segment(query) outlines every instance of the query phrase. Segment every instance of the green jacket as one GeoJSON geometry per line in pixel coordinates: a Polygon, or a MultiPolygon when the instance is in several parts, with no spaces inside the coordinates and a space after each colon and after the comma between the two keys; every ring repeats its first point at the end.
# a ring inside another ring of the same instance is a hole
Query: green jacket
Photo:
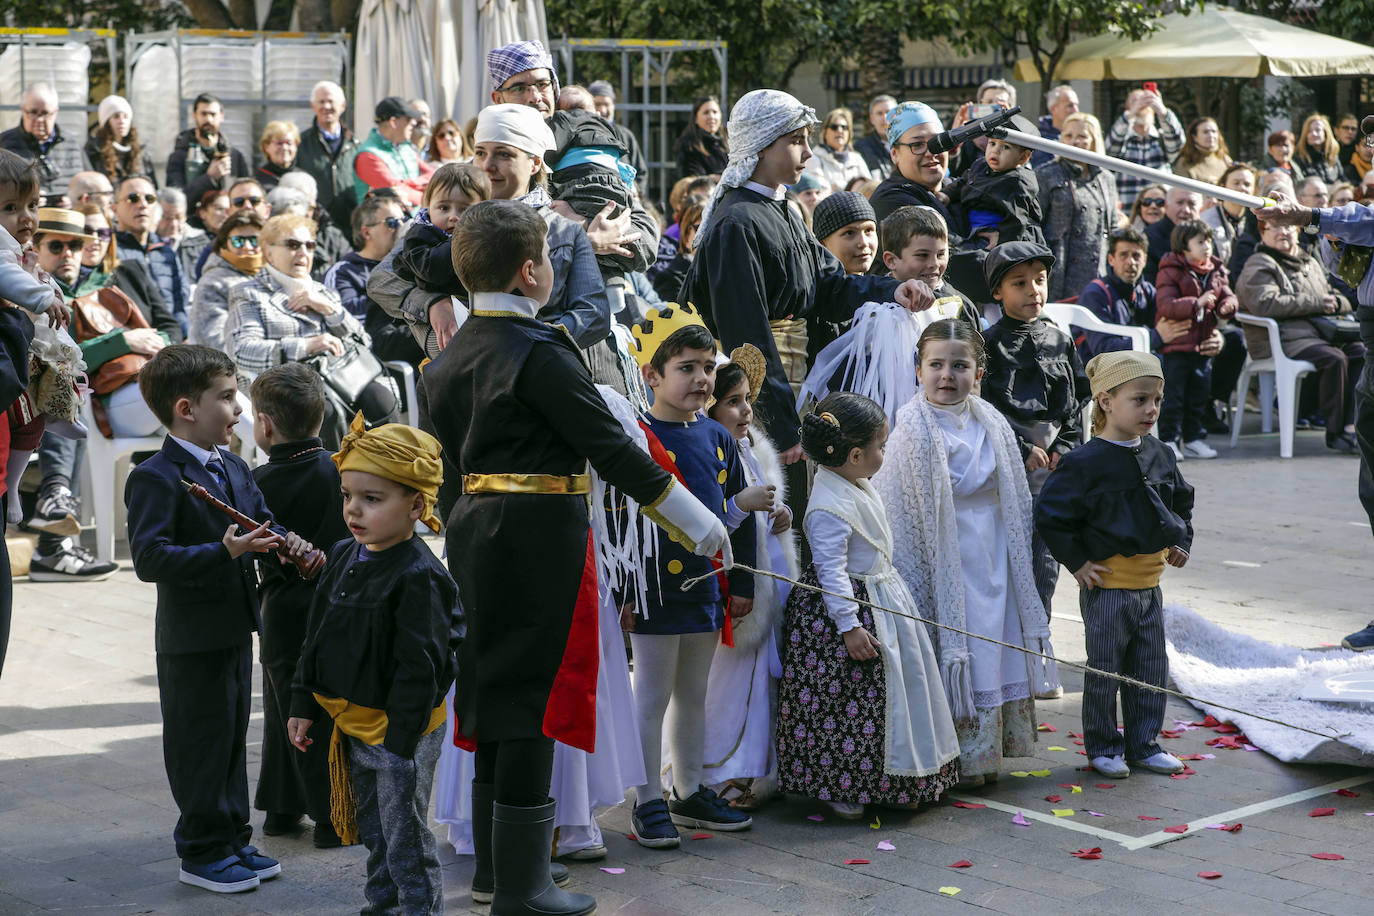
{"type": "Polygon", "coordinates": [[[347,127],[341,126],[342,136],[337,153],[331,153],[323,138],[317,125],[313,124],[302,133],[295,165],[315,178],[318,188],[317,203],[329,212],[335,224],[348,229],[351,213],[360,199],[355,193],[355,180],[354,163],[359,144],[347,127]]]}
{"type": "MultiPolygon", "coordinates": [[[[366,180],[359,176],[359,161],[366,153],[375,156],[390,173],[394,180],[393,184],[418,178],[421,172],[418,155],[414,147],[408,143],[395,145],[382,136],[375,126],[365,140],[357,147],[354,172],[355,181],[354,186],[357,200],[361,201],[372,187],[366,180]]],[[[377,184],[379,188],[387,184],[377,184]]]]}

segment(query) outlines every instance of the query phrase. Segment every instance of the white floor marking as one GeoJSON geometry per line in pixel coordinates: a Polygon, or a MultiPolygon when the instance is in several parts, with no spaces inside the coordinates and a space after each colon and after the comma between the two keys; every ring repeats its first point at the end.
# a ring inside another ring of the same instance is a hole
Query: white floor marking
{"type": "MultiPolygon", "coordinates": [[[[1013,814],[1020,813],[1029,820],[1033,820],[1087,834],[1095,837],[1124,845],[1134,838],[1090,824],[1077,821],[1067,817],[1061,818],[1022,807],[1007,804],[986,798],[950,795],[954,800],[984,805],[988,808],[1013,814]]],[[[1067,798],[1063,804],[1070,804],[1067,798]]]]}
{"type": "Polygon", "coordinates": [[[1251,562],[1235,560],[1223,560],[1221,565],[1244,568],[1261,568],[1263,564],[1251,562]]]}

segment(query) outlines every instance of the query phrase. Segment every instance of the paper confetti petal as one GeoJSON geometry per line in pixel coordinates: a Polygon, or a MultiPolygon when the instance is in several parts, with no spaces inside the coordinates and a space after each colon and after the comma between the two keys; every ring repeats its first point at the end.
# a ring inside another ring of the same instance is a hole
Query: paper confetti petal
{"type": "Polygon", "coordinates": [[[1012,818],[1012,823],[1017,826],[1028,827],[1029,825],[1028,821],[1024,816],[1022,812],[1018,811],[1012,818]]]}
{"type": "Polygon", "coordinates": [[[1072,817],[1075,813],[1074,809],[1052,809],[1052,814],[1056,817],[1072,817]]]}
{"type": "Polygon", "coordinates": [[[962,889],[952,886],[943,886],[938,889],[940,894],[952,897],[960,893],[962,889]]]}
{"type": "Polygon", "coordinates": [[[886,840],[882,840],[878,842],[876,849],[883,851],[894,851],[895,847],[892,843],[886,840]]]}
{"type": "Polygon", "coordinates": [[[1225,826],[1222,829],[1227,832],[1232,833],[1239,833],[1242,829],[1242,823],[1238,822],[1233,824],[1225,826]]]}
{"type": "Polygon", "coordinates": [[[1201,878],[1211,880],[1222,877],[1222,873],[1213,871],[1203,871],[1198,873],[1198,877],[1201,878]]]}
{"type": "Polygon", "coordinates": [[[812,814],[807,816],[807,819],[814,822],[822,822],[826,819],[822,815],[818,814],[812,814]]]}
{"type": "Polygon", "coordinates": [[[1112,783],[1096,783],[1094,788],[1105,790],[1111,790],[1116,788],[1116,784],[1112,783]]]}
{"type": "Polygon", "coordinates": [[[1072,856],[1082,859],[1094,860],[1102,858],[1102,852],[1101,847],[1093,847],[1091,848],[1082,848],[1071,853],[1072,856]]]}
{"type": "Polygon", "coordinates": [[[1101,813],[1090,810],[1086,812],[1091,816],[1100,818],[1107,816],[1101,813]]]}
{"type": "Polygon", "coordinates": [[[955,869],[972,867],[972,863],[967,860],[960,860],[948,866],[955,869]]]}
{"type": "Polygon", "coordinates": [[[1025,778],[1030,777],[1031,773],[1027,771],[1012,771],[1010,774],[1011,776],[1019,778],[1025,778]]]}
{"type": "Polygon", "coordinates": [[[1185,833],[1189,829],[1187,824],[1182,824],[1180,825],[1176,825],[1163,828],[1163,832],[1169,833],[1180,834],[1185,833]]]}
{"type": "Polygon", "coordinates": [[[1038,723],[1037,730],[1041,732],[1049,732],[1051,733],[1059,731],[1056,727],[1048,723],[1042,723],[1038,723]]]}
{"type": "Polygon", "coordinates": [[[870,860],[863,858],[853,858],[849,859],[845,859],[843,864],[848,865],[866,865],[870,864],[870,860]]]}
{"type": "Polygon", "coordinates": [[[1144,815],[1137,815],[1137,818],[1143,821],[1157,821],[1161,819],[1159,817],[1144,815]]]}
{"type": "Polygon", "coordinates": [[[1053,794],[1045,797],[1045,801],[1052,803],[1057,803],[1062,801],[1062,796],[1057,794],[1053,794]]]}
{"type": "Polygon", "coordinates": [[[1051,774],[1051,770],[1047,769],[1042,769],[1038,770],[1030,771],[1030,775],[1036,777],[1049,777],[1051,774]]]}
{"type": "Polygon", "coordinates": [[[1332,807],[1320,807],[1315,809],[1314,809],[1309,813],[1309,817],[1320,817],[1331,816],[1336,813],[1336,809],[1332,807]]]}
{"type": "Polygon", "coordinates": [[[637,836],[631,833],[632,834],[625,834],[626,839],[632,842],[637,842],[637,836]]]}
{"type": "Polygon", "coordinates": [[[702,832],[704,833],[695,833],[690,836],[690,840],[705,840],[713,838],[713,834],[702,832]]]}
{"type": "Polygon", "coordinates": [[[985,804],[957,801],[953,803],[953,807],[968,809],[984,809],[988,807],[985,804]]]}
{"type": "Polygon", "coordinates": [[[611,875],[617,875],[624,874],[627,870],[625,868],[617,867],[601,867],[600,870],[611,875]]]}
{"type": "Polygon", "coordinates": [[[1350,798],[1359,797],[1361,793],[1348,789],[1341,789],[1335,790],[1335,794],[1342,797],[1348,797],[1350,798]]]}
{"type": "Polygon", "coordinates": [[[1344,860],[1345,857],[1341,854],[1325,852],[1311,854],[1311,857],[1317,859],[1331,861],[1339,861],[1344,860]]]}
{"type": "Polygon", "coordinates": [[[882,826],[880,817],[875,817],[875,821],[869,824],[870,829],[876,830],[881,829],[881,825],[882,826]]]}
{"type": "Polygon", "coordinates": [[[1068,748],[1061,746],[1054,745],[1056,746],[1049,746],[1046,750],[1053,751],[1067,751],[1068,748]]]}
{"type": "Polygon", "coordinates": [[[1082,794],[1082,787],[1079,785],[1075,785],[1070,787],[1071,794],[1082,794]]]}

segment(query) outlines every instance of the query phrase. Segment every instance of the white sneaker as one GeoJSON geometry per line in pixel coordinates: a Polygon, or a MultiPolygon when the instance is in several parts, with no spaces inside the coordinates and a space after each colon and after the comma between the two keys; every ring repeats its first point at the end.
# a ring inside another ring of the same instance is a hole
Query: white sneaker
{"type": "Polygon", "coordinates": [[[1170,440],[1165,443],[1173,453],[1177,461],[1183,461],[1185,458],[1185,454],[1177,442],[1173,440],[1170,440]]]}
{"type": "Polygon", "coordinates": [[[1218,452],[1212,448],[1204,441],[1199,439],[1183,443],[1182,450],[1184,456],[1193,458],[1204,459],[1210,459],[1218,457],[1218,452]]]}
{"type": "Polygon", "coordinates": [[[1133,761],[1134,765],[1141,766],[1154,772],[1169,775],[1179,773],[1185,769],[1185,765],[1176,757],[1166,752],[1161,751],[1141,761],[1133,761]]]}
{"type": "Polygon", "coordinates": [[[827,803],[838,818],[849,820],[856,820],[861,819],[864,815],[865,805],[857,803],[849,803],[832,801],[827,803]]]}
{"type": "Polygon", "coordinates": [[[1130,770],[1121,755],[1113,756],[1104,756],[1092,757],[1091,764],[1092,768],[1100,774],[1110,778],[1125,778],[1130,776],[1130,770]]]}

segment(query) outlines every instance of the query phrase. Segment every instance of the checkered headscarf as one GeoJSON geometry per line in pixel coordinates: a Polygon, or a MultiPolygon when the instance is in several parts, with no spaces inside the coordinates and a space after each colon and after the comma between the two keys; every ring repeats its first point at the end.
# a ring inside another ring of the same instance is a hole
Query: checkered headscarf
{"type": "Polygon", "coordinates": [[[730,113],[728,124],[729,160],[720,180],[704,210],[697,234],[697,246],[705,235],[712,209],[727,189],[741,186],[750,179],[758,164],[759,153],[781,136],[802,127],[808,127],[820,123],[814,109],[805,105],[788,93],[777,90],[759,89],[747,93],[738,100],[730,113]]]}
{"type": "Polygon", "coordinates": [[[515,74],[534,69],[543,68],[548,70],[552,81],[555,106],[561,91],[554,63],[550,53],[538,39],[517,42],[493,49],[488,52],[486,59],[492,90],[498,90],[515,74]]]}

